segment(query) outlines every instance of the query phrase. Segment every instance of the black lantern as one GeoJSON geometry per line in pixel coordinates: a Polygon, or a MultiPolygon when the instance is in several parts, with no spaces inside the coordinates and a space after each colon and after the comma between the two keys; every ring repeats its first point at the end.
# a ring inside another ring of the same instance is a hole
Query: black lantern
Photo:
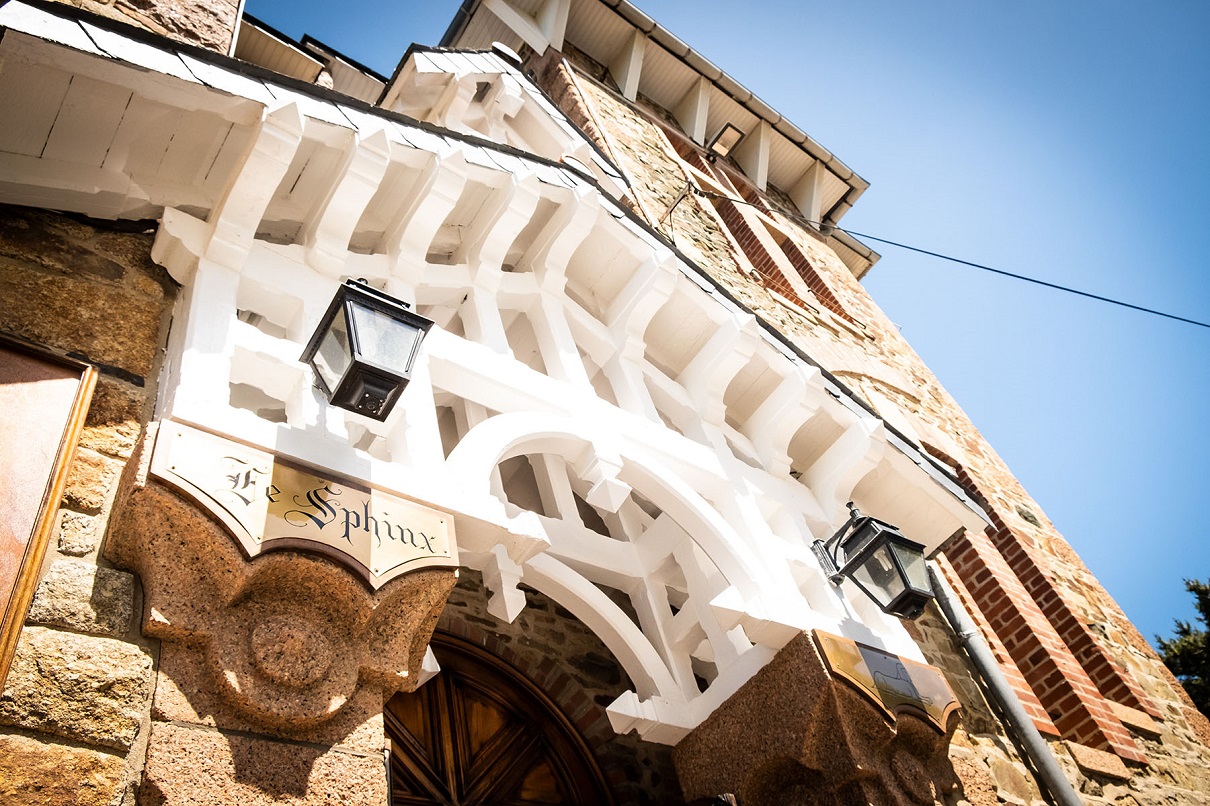
{"type": "Polygon", "coordinates": [[[707,145],[707,152],[711,160],[728,156],[744,137],[746,133],[728,121],[707,145]]]}
{"type": "Polygon", "coordinates": [[[828,542],[814,541],[813,550],[833,583],[838,585],[846,577],[850,579],[885,612],[906,619],[917,619],[933,595],[927,572],[923,546],[907,538],[894,526],[869,516],[864,517],[850,501],[850,518],[828,542]]]}
{"type": "Polygon", "coordinates": [[[385,420],[409,381],[412,368],[421,343],[433,322],[411,310],[409,305],[360,281],[349,279],[339,288],[300,359],[312,366],[318,386],[332,404],[380,421],[385,420]]]}

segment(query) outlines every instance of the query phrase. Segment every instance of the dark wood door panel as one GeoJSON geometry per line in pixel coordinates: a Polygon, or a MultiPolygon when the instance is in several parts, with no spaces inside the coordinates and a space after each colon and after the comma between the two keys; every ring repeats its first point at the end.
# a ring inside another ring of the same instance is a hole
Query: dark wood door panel
{"type": "Polygon", "coordinates": [[[438,633],[431,644],[443,671],[413,694],[399,694],[386,705],[386,730],[391,742],[391,798],[393,806],[557,806],[612,806],[613,800],[592,752],[560,710],[539,688],[510,666],[473,644],[438,633]]]}

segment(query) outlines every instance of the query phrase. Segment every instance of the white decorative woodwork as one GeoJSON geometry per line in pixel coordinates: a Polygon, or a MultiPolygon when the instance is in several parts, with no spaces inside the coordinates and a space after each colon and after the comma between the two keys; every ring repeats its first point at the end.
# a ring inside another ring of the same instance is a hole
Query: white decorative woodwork
{"type": "MultiPolygon", "coordinates": [[[[432,119],[423,126],[268,83],[146,45],[112,60],[70,23],[12,1],[0,11],[0,108],[23,110],[0,125],[0,199],[101,215],[162,216],[152,255],[183,285],[167,351],[158,415],[416,500],[453,517],[463,563],[484,573],[494,617],[513,620],[525,605],[522,582],[550,596],[599,634],[636,686],[608,708],[614,728],[675,744],[803,630],[815,627],[920,660],[920,651],[898,622],[825,580],[808,547],[844,522],[848,500],[895,522],[931,550],[961,526],[982,529],[980,517],[877,420],[762,328],[621,207],[622,176],[502,57],[418,52],[389,89],[386,103],[432,119]],[[325,405],[298,356],[337,287],[347,276],[360,278],[414,304],[435,322],[401,402],[383,424],[325,405]],[[127,94],[146,130],[135,139],[126,119],[91,119],[66,88],[78,76],[98,98],[127,94]],[[110,140],[123,147],[90,168],[68,162],[68,153],[97,153],[110,140]],[[165,162],[153,170],[140,162],[140,143],[160,142],[165,162]],[[557,162],[562,154],[585,156],[596,182],[557,162]],[[38,64],[55,86],[22,85],[27,64],[38,64]],[[170,144],[187,133],[191,151],[177,155],[170,144]]],[[[546,0],[529,33],[538,45],[562,39],[566,0],[546,0]]],[[[768,132],[761,128],[739,156],[761,177],[768,171],[768,132]]],[[[704,122],[704,88],[699,85],[682,109],[696,135],[704,122]]],[[[637,76],[643,50],[636,39],[623,57],[637,76]]]]}

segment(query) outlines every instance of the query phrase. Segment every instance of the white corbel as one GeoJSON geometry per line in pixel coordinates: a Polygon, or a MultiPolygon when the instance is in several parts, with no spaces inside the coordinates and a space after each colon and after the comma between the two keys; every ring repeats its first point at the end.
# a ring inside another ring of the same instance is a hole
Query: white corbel
{"type": "Polygon", "coordinates": [[[492,549],[486,563],[482,569],[484,583],[490,593],[487,609],[490,614],[511,624],[526,606],[526,594],[517,587],[522,577],[522,567],[511,558],[504,545],[496,545],[492,549]]]}
{"type": "Polygon", "coordinates": [[[688,90],[674,110],[674,115],[686,133],[699,145],[705,145],[708,118],[710,83],[703,75],[688,90]]]}
{"type": "Polygon", "coordinates": [[[350,239],[362,214],[382,182],[390,161],[390,143],[384,130],[379,129],[356,143],[343,175],[325,203],[320,208],[313,221],[309,223],[310,234],[302,239],[308,246],[307,260],[312,267],[326,275],[339,278],[344,270],[350,239]]]}
{"type": "Polygon", "coordinates": [[[584,186],[569,192],[571,198],[560,205],[551,222],[539,235],[539,239],[521,262],[528,262],[543,289],[553,294],[562,295],[566,279],[566,268],[572,256],[588,237],[601,217],[600,195],[584,186]]]}
{"type": "Polygon", "coordinates": [[[465,76],[459,77],[450,76],[445,89],[428,114],[429,121],[453,130],[462,130],[466,129],[465,120],[471,103],[477,91],[477,81],[475,76],[465,76]]]}
{"type": "Polygon", "coordinates": [[[762,119],[753,131],[748,132],[732,154],[745,173],[757,186],[762,191],[766,190],[768,179],[770,147],[772,136],[772,129],[768,122],[762,119]]]}
{"type": "Polygon", "coordinates": [[[444,157],[435,155],[418,185],[407,208],[401,212],[395,229],[387,235],[388,252],[399,261],[423,268],[428,249],[441,226],[457,203],[467,182],[466,167],[460,154],[455,153],[444,157]]]}
{"type": "Polygon", "coordinates": [[[610,72],[622,94],[627,100],[634,101],[637,95],[647,39],[646,35],[640,30],[636,28],[626,40],[610,64],[610,72]]]}
{"type": "Polygon", "coordinates": [[[748,314],[738,314],[724,321],[679,375],[677,381],[687,390],[703,421],[721,427],[725,417],[725,392],[736,375],[747,365],[759,343],[754,316],[748,314]]]}
{"type": "Polygon", "coordinates": [[[750,439],[759,456],[771,475],[782,477],[789,473],[792,464],[788,453],[791,440],[802,426],[819,411],[823,404],[822,373],[816,368],[795,363],[773,392],[756,409],[742,426],[742,430],[750,439]]]}
{"type": "Polygon", "coordinates": [[[887,450],[887,435],[883,422],[871,416],[857,418],[845,431],[804,473],[800,480],[813,492],[825,512],[830,514],[838,522],[843,520],[847,502],[851,500],[853,492],[862,479],[877,467],[887,450]]]}
{"type": "Polygon", "coordinates": [[[525,92],[512,76],[505,74],[495,80],[482,100],[482,106],[487,126],[487,130],[492,138],[505,142],[506,120],[516,115],[525,103],[525,92]]]}
{"type": "Polygon", "coordinates": [[[467,241],[473,245],[455,258],[456,263],[466,262],[475,272],[500,272],[507,253],[515,239],[530,222],[541,198],[540,192],[535,188],[533,180],[527,181],[527,176],[514,177],[509,186],[493,191],[493,204],[482,211],[474,227],[474,231],[468,234],[467,241]]]}
{"type": "Polygon", "coordinates": [[[604,316],[605,322],[621,341],[636,340],[641,343],[651,320],[672,295],[679,273],[657,254],[653,254],[641,263],[634,274],[609,307],[604,316]]]}
{"type": "Polygon", "coordinates": [[[204,255],[211,261],[237,270],[243,266],[263,216],[278,186],[288,170],[303,137],[304,119],[297,103],[292,102],[265,114],[255,138],[254,144],[237,175],[218,204],[214,208],[209,219],[214,231],[204,255]]]}
{"type": "Polygon", "coordinates": [[[806,219],[811,222],[821,222],[824,183],[829,173],[822,163],[818,161],[812,161],[810,166],[790,189],[789,194],[792,200],[806,219]]]}

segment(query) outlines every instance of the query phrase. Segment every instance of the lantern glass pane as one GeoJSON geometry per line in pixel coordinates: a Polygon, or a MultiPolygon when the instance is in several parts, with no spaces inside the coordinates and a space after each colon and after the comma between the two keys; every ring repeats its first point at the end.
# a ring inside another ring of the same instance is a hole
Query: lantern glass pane
{"type": "Polygon", "coordinates": [[[346,317],[343,308],[338,310],[321,341],[318,349],[312,359],[313,365],[326,386],[329,395],[334,392],[352,361],[346,317]]]}
{"type": "Polygon", "coordinates": [[[401,375],[406,375],[410,369],[420,330],[412,324],[401,322],[387,314],[375,309],[354,304],[351,308],[355,326],[359,359],[384,368],[401,375]]]}
{"type": "Polygon", "coordinates": [[[905,590],[904,582],[887,544],[883,544],[876,549],[857,567],[851,571],[851,577],[873,597],[881,607],[885,607],[905,590]]]}
{"type": "Polygon", "coordinates": [[[843,543],[843,548],[846,558],[856,557],[868,545],[879,539],[883,531],[874,520],[867,518],[862,518],[852,533],[846,537],[843,543]]]}
{"type": "Polygon", "coordinates": [[[724,127],[715,137],[709,146],[709,150],[720,157],[726,157],[744,136],[744,132],[733,125],[728,123],[724,127]]]}
{"type": "Polygon", "coordinates": [[[900,562],[907,578],[907,582],[912,588],[922,591],[930,591],[931,587],[929,583],[925,559],[922,551],[913,547],[893,542],[892,547],[900,562]]]}

